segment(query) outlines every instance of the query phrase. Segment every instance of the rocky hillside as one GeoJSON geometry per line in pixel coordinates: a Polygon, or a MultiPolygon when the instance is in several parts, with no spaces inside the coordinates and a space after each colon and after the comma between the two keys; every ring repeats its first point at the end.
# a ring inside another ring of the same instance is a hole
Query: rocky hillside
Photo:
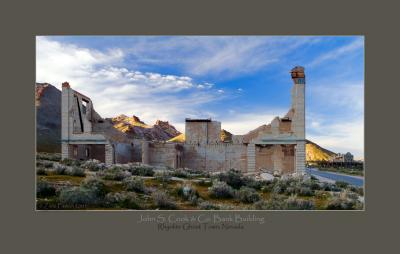
{"type": "Polygon", "coordinates": [[[327,161],[333,156],[337,154],[333,152],[324,148],[309,140],[307,140],[306,145],[306,160],[309,161],[327,161]]]}
{"type": "Polygon", "coordinates": [[[182,134],[172,125],[168,123],[170,122],[157,120],[154,125],[148,125],[142,121],[136,116],[129,117],[125,115],[120,115],[110,119],[113,124],[114,128],[115,128],[127,135],[131,138],[143,138],[147,140],[160,140],[165,141],[182,134]]]}
{"type": "Polygon", "coordinates": [[[61,152],[61,145],[60,141],[61,137],[61,91],[55,87],[49,84],[45,83],[36,83],[35,92],[36,120],[36,130],[37,150],[41,152],[61,152]]]}

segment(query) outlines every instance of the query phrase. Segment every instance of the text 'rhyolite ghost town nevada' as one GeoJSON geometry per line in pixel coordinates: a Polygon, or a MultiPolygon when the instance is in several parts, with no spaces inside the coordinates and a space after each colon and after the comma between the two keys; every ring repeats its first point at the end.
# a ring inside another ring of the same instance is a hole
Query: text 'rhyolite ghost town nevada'
{"type": "Polygon", "coordinates": [[[210,119],[186,119],[184,139],[179,142],[169,141],[165,142],[129,138],[114,128],[110,122],[106,121],[95,111],[90,98],[72,89],[67,81],[62,85],[62,158],[69,158],[81,160],[95,159],[107,164],[136,162],[140,162],[144,164],[168,166],[174,168],[187,168],[212,171],[225,171],[231,169],[239,170],[245,173],[255,173],[263,170],[277,172],[282,174],[303,173],[305,169],[306,156],[305,149],[306,144],[305,135],[305,76],[303,67],[297,66],[291,70],[291,77],[294,83],[291,92],[291,107],[285,117],[275,117],[271,123],[263,125],[244,135],[233,135],[226,139],[221,140],[221,123],[210,119]]]}

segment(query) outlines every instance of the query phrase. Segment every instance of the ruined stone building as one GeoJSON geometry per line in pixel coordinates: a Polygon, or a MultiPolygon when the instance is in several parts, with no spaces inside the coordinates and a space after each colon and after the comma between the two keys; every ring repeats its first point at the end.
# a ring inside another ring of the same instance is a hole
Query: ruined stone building
{"type": "Polygon", "coordinates": [[[349,152],[348,152],[344,154],[339,153],[335,156],[332,159],[333,162],[353,162],[354,160],[354,156],[349,152]]]}
{"type": "Polygon", "coordinates": [[[185,119],[185,140],[181,142],[166,142],[150,141],[128,138],[97,114],[89,97],[81,94],[70,87],[68,83],[63,83],[62,88],[62,157],[85,160],[93,158],[109,164],[117,163],[138,162],[153,165],[163,165],[175,168],[188,168],[215,171],[221,171],[233,168],[248,173],[257,172],[261,170],[278,171],[284,174],[298,172],[302,173],[305,169],[305,76],[303,67],[297,66],[291,70],[291,77],[294,82],[291,93],[292,105],[285,117],[275,117],[271,123],[263,125],[244,135],[232,135],[226,140],[221,140],[221,123],[210,119],[185,119]]]}

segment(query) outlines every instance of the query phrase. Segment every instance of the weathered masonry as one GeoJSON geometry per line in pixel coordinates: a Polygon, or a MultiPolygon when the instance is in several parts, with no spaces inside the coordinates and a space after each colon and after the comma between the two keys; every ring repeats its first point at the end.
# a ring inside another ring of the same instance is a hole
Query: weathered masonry
{"type": "Polygon", "coordinates": [[[291,93],[292,106],[284,117],[275,117],[271,123],[263,125],[244,135],[233,135],[227,140],[222,141],[220,136],[221,130],[221,123],[210,119],[185,119],[185,142],[165,142],[149,141],[127,138],[124,134],[113,128],[112,124],[106,121],[95,112],[90,98],[70,88],[69,83],[63,83],[62,88],[62,157],[79,159],[83,160],[93,158],[109,164],[116,163],[139,162],[152,165],[162,165],[177,168],[183,167],[203,170],[218,171],[228,170],[232,168],[250,173],[262,170],[277,171],[283,174],[294,173],[303,173],[305,169],[305,76],[303,67],[297,66],[291,70],[291,77],[294,83],[291,93]]]}

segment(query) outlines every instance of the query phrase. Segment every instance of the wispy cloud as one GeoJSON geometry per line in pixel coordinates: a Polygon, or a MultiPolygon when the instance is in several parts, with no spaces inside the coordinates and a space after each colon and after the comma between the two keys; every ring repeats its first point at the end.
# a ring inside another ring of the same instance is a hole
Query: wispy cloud
{"type": "Polygon", "coordinates": [[[323,82],[318,82],[317,84],[308,87],[309,102],[312,104],[313,108],[317,108],[320,110],[330,110],[332,114],[336,114],[338,112],[342,112],[342,116],[349,115],[353,116],[363,114],[364,106],[364,85],[363,81],[349,82],[337,82],[332,79],[329,83],[323,82]]]}
{"type": "Polygon", "coordinates": [[[307,138],[330,150],[343,153],[348,151],[354,154],[356,158],[360,159],[364,158],[364,89],[363,81],[349,82],[343,82],[333,80],[329,83],[321,82],[315,85],[309,87],[308,96],[308,104],[306,118],[307,138]]]}
{"type": "Polygon", "coordinates": [[[323,118],[315,119],[315,122],[317,122],[317,126],[313,126],[311,125],[308,129],[307,138],[311,140],[316,142],[323,147],[331,150],[335,152],[345,153],[346,152],[350,152],[355,155],[356,159],[364,159],[364,123],[363,116],[349,120],[343,120],[339,118],[334,119],[324,120],[323,118]]]}
{"type": "Polygon", "coordinates": [[[289,54],[303,45],[315,43],[320,39],[317,37],[306,36],[302,37],[279,36],[207,36],[180,36],[178,37],[170,37],[161,39],[157,37],[142,37],[132,42],[132,46],[128,52],[135,59],[135,63],[140,65],[140,63],[147,64],[165,66],[172,65],[176,66],[186,73],[196,76],[203,76],[207,75],[230,78],[259,70],[267,66],[280,60],[284,56],[289,54]]]}
{"type": "Polygon", "coordinates": [[[349,54],[353,52],[364,48],[364,37],[358,37],[353,41],[346,45],[342,46],[339,47],[325,53],[319,55],[313,60],[309,63],[306,65],[309,67],[315,67],[321,64],[330,60],[338,59],[344,55],[349,54]]]}

